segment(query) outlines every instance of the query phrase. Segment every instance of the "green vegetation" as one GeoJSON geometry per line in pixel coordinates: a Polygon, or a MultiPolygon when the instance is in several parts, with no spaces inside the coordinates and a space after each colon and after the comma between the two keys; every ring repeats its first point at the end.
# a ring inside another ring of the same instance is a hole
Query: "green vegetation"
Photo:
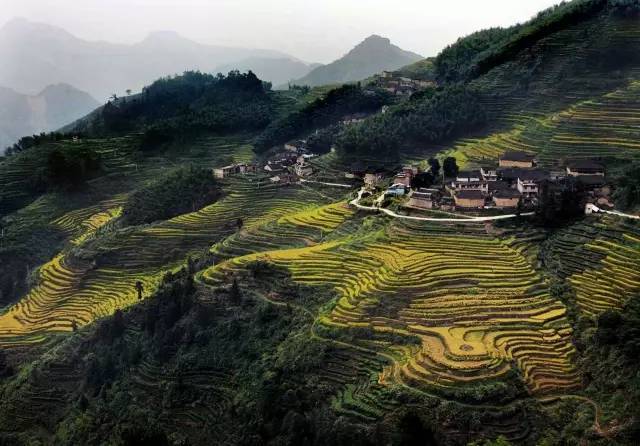
{"type": "Polygon", "coordinates": [[[640,226],[613,216],[578,217],[580,184],[568,181],[559,189],[543,189],[537,223],[523,218],[494,224],[430,222],[394,219],[349,207],[355,191],[311,182],[280,187],[261,172],[213,180],[211,168],[254,159],[253,140],[259,154],[292,138],[306,137],[313,150],[324,154],[335,144],[338,152],[312,158],[313,180],[341,182],[352,158],[368,166],[427,162],[431,171],[414,179],[413,186],[425,186],[466,166],[493,161],[509,148],[538,153],[541,165],[557,167],[569,158],[595,158],[606,164],[620,206],[637,207],[638,114],[640,97],[637,69],[640,43],[635,2],[583,0],[557,6],[522,26],[477,33],[449,48],[436,59],[406,68],[442,84],[402,101],[360,86],[275,92],[250,73],[215,76],[193,73],[158,81],[139,96],[117,99],[84,125],[84,136],[76,141],[53,135],[25,139],[12,155],[0,161],[1,296],[0,341],[0,444],[151,444],[386,445],[431,444],[440,446],[485,445],[632,445],[638,437],[638,333],[640,329],[640,226]],[[391,108],[358,124],[340,124],[345,114],[377,112],[384,103],[391,108]]]}
{"type": "Polygon", "coordinates": [[[486,115],[476,93],[464,87],[448,87],[435,93],[431,96],[418,101],[410,101],[395,107],[387,113],[370,119],[362,123],[347,127],[337,140],[338,153],[345,158],[376,155],[381,158],[396,158],[400,148],[409,144],[433,144],[442,143],[461,134],[479,128],[486,120],[486,115]]]}
{"type": "Polygon", "coordinates": [[[391,100],[387,93],[370,90],[365,90],[359,85],[346,85],[331,90],[323,97],[319,98],[297,110],[270,124],[260,136],[255,141],[256,150],[260,153],[265,151],[276,145],[282,144],[294,138],[303,136],[317,129],[337,124],[344,116],[357,112],[366,112],[371,113],[379,111],[382,106],[391,100]]]}
{"type": "Polygon", "coordinates": [[[211,170],[193,167],[183,168],[173,172],[135,192],[128,198],[123,207],[123,223],[130,225],[135,225],[153,222],[159,220],[166,220],[181,214],[195,211],[218,200],[222,193],[221,189],[214,178],[211,170]]]}
{"type": "Polygon", "coordinates": [[[628,0],[578,0],[570,2],[564,2],[541,12],[527,23],[504,29],[498,28],[481,31],[461,39],[441,52],[435,60],[436,73],[439,80],[445,82],[454,82],[472,79],[488,72],[495,67],[508,61],[540,40],[554,33],[590,18],[602,10],[608,10],[613,14],[623,15],[632,17],[638,14],[640,8],[636,2],[628,0]]]}
{"type": "Polygon", "coordinates": [[[242,131],[253,131],[265,127],[274,116],[274,104],[270,90],[270,85],[259,80],[252,72],[244,73],[233,71],[226,76],[220,74],[215,76],[198,72],[185,72],[183,75],[161,79],[144,88],[142,93],[133,97],[116,99],[107,103],[94,118],[78,124],[73,130],[103,136],[138,131],[143,131],[142,148],[148,150],[177,139],[193,136],[205,132],[230,133],[242,131]]]}
{"type": "Polygon", "coordinates": [[[636,163],[627,167],[617,179],[616,190],[614,194],[616,205],[623,210],[632,210],[640,205],[640,163],[636,163]]]}

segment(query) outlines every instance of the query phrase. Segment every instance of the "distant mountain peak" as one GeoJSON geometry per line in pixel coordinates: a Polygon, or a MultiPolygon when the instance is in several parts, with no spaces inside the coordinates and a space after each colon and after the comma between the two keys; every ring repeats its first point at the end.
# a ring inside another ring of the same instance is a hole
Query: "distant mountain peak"
{"type": "Polygon", "coordinates": [[[169,30],[157,30],[149,33],[143,41],[181,41],[188,40],[177,32],[169,30]]]}
{"type": "Polygon", "coordinates": [[[362,41],[341,58],[327,65],[316,68],[304,78],[295,81],[296,84],[314,86],[350,82],[365,79],[372,75],[385,70],[395,70],[424,58],[420,55],[402,49],[392,43],[390,39],[379,35],[373,34],[362,41]]]}
{"type": "Polygon", "coordinates": [[[11,36],[24,37],[30,36],[36,34],[43,36],[45,33],[47,38],[57,37],[60,38],[73,38],[75,37],[63,29],[46,23],[34,22],[22,17],[16,17],[5,23],[0,29],[0,34],[11,36]]]}
{"type": "Polygon", "coordinates": [[[392,45],[391,44],[391,40],[388,38],[375,34],[373,34],[362,41],[358,46],[370,44],[392,45]]]}

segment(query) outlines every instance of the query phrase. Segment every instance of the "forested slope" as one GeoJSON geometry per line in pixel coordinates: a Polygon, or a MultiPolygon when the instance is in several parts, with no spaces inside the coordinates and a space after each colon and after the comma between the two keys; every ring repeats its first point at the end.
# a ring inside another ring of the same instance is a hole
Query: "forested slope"
{"type": "Polygon", "coordinates": [[[639,431],[637,369],[640,230],[637,224],[614,217],[577,219],[552,229],[524,218],[498,224],[425,222],[394,219],[349,207],[354,191],[312,183],[278,186],[261,172],[215,180],[206,174],[211,168],[259,159],[275,145],[330,127],[338,150],[309,161],[320,179],[341,183],[352,159],[394,164],[451,154],[470,167],[515,148],[537,152],[544,166],[554,166],[564,158],[600,158],[616,176],[638,157],[640,35],[636,2],[587,0],[573,2],[545,12],[531,22],[505,30],[491,30],[462,40],[423,67],[439,77],[439,86],[395,102],[367,86],[273,92],[255,76],[236,73],[221,79],[195,73],[157,82],[139,99],[119,100],[84,122],[80,141],[61,134],[28,141],[2,163],[3,269],[2,295],[6,306],[0,317],[0,441],[10,444],[199,444],[465,445],[476,440],[529,445],[634,445],[639,431]],[[359,124],[334,127],[346,113],[378,111],[384,104],[392,106],[359,124]],[[56,175],[60,168],[76,168],[78,181],[69,182],[56,175]],[[40,172],[34,184],[28,172],[40,172]]]}

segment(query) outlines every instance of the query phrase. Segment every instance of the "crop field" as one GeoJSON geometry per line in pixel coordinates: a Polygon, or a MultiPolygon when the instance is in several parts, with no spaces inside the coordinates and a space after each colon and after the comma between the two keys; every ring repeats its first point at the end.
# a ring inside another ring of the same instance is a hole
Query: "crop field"
{"type": "Polygon", "coordinates": [[[566,229],[551,242],[551,265],[560,276],[567,279],[575,291],[577,307],[587,316],[596,316],[602,312],[611,309],[619,309],[632,294],[640,291],[640,228],[607,217],[599,221],[589,221],[566,229]]]}
{"type": "MultiPolygon", "coordinates": [[[[640,159],[638,123],[640,119],[640,72],[633,63],[627,66],[622,65],[615,76],[601,74],[598,70],[607,68],[592,65],[594,60],[607,60],[609,47],[615,44],[631,53],[640,51],[640,33],[634,20],[616,22],[615,27],[610,21],[596,20],[565,29],[541,40],[531,50],[530,55],[545,54],[544,58],[533,63],[524,59],[504,64],[473,83],[481,93],[488,116],[490,131],[473,138],[466,138],[455,142],[444,152],[457,158],[460,164],[478,164],[485,160],[494,160],[506,150],[520,150],[538,152],[541,163],[547,166],[554,165],[566,158],[619,157],[640,159]],[[580,37],[588,34],[601,36],[598,45],[592,45],[580,37]],[[516,67],[531,66],[529,71],[519,72],[516,67]]],[[[632,57],[620,56],[622,62],[632,57]]]]}
{"type": "Polygon", "coordinates": [[[355,343],[360,348],[383,350],[395,360],[377,373],[379,384],[399,384],[420,389],[443,392],[469,384],[490,381],[509,372],[516,363],[533,393],[557,392],[576,387],[578,380],[570,358],[574,351],[570,341],[571,329],[566,319],[564,306],[549,296],[545,284],[523,255],[503,240],[486,236],[480,227],[462,236],[429,226],[392,223],[367,233],[356,232],[304,247],[257,252],[220,263],[201,274],[205,283],[214,284],[252,260],[266,260],[288,268],[294,280],[309,285],[331,285],[338,293],[338,301],[331,310],[318,316],[318,323],[334,329],[368,329],[374,332],[419,337],[420,345],[397,345],[360,338],[355,343]]]}
{"type": "MultiPolygon", "coordinates": [[[[106,210],[93,208],[68,214],[54,222],[62,227],[77,228],[72,241],[79,245],[76,251],[62,253],[40,268],[38,284],[19,302],[0,318],[0,344],[5,345],[39,340],[44,332],[70,330],[73,322],[83,325],[136,302],[135,281],[142,281],[147,295],[153,291],[164,273],[182,265],[189,254],[196,254],[236,231],[235,219],[249,215],[245,220],[246,231],[266,220],[276,219],[303,209],[315,200],[319,202],[326,201],[324,197],[306,189],[293,187],[280,189],[266,182],[264,177],[229,179],[223,187],[230,192],[224,199],[199,211],[146,227],[116,231],[99,239],[100,247],[97,253],[89,255],[92,240],[88,238],[96,229],[118,215],[118,208],[109,207],[110,203],[105,203],[106,210]]],[[[333,225],[331,210],[318,213],[324,216],[324,224],[333,225]]]]}

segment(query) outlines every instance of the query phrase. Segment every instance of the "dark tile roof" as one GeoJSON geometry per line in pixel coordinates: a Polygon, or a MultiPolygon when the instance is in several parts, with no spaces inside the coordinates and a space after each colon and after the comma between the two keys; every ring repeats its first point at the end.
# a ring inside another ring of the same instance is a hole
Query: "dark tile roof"
{"type": "Polygon", "coordinates": [[[481,178],[481,172],[478,170],[468,170],[466,171],[461,171],[457,174],[456,178],[481,178]]]}
{"type": "Polygon", "coordinates": [[[511,189],[511,187],[508,182],[502,181],[491,181],[489,182],[488,183],[488,190],[491,192],[501,190],[511,189]]]}
{"type": "Polygon", "coordinates": [[[522,169],[517,173],[517,178],[524,181],[542,181],[549,178],[549,173],[546,171],[535,169],[530,170],[522,169]]]}
{"type": "Polygon", "coordinates": [[[602,185],[606,183],[606,181],[604,177],[600,175],[583,175],[585,176],[581,176],[577,177],[577,181],[578,181],[583,184],[589,186],[595,186],[602,185]]]}
{"type": "Polygon", "coordinates": [[[484,195],[481,191],[473,190],[462,190],[462,191],[457,192],[456,197],[462,199],[484,199],[484,195]]]}
{"type": "Polygon", "coordinates": [[[539,181],[550,178],[548,171],[537,169],[506,168],[498,169],[498,176],[504,180],[509,180],[511,181],[516,180],[519,178],[523,180],[535,180],[539,181]]]}
{"type": "Polygon", "coordinates": [[[568,163],[568,167],[572,170],[580,170],[584,171],[587,170],[600,171],[605,169],[603,165],[592,160],[575,160],[577,161],[572,161],[568,163]]]}
{"type": "Polygon", "coordinates": [[[513,198],[520,197],[521,195],[519,191],[514,189],[505,189],[501,190],[497,190],[493,197],[502,198],[513,198]]]}

